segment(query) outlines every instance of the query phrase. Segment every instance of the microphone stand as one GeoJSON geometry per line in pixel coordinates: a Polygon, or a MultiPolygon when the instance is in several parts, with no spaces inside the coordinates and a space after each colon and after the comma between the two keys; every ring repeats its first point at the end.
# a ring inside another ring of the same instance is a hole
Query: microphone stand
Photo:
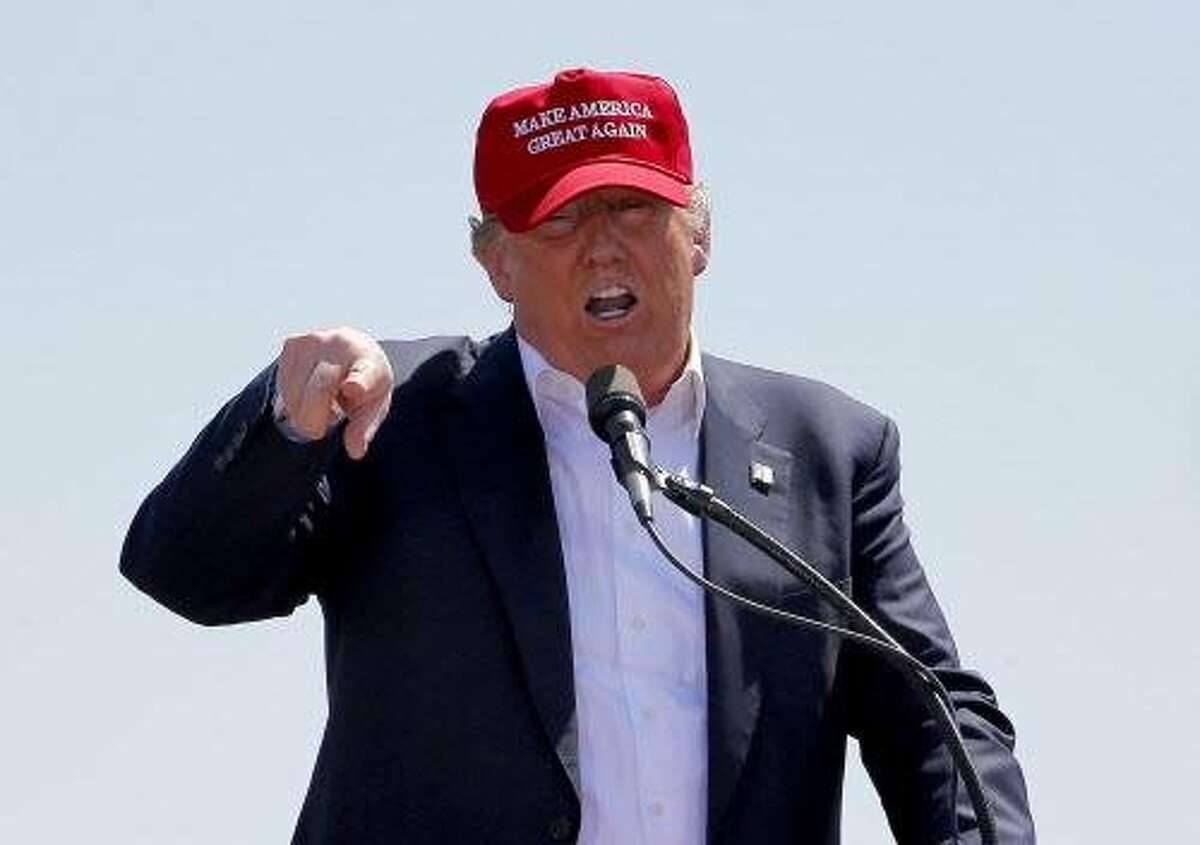
{"type": "MultiPolygon", "coordinates": [[[[721,595],[752,611],[795,624],[840,636],[867,647],[897,669],[918,695],[933,719],[963,780],[974,810],[983,845],[999,845],[994,814],[978,773],[970,758],[954,715],[953,703],[941,680],[927,667],[911,655],[881,626],[812,566],[718,497],[713,489],[667,472],[649,463],[635,459],[638,469],[666,498],[693,515],[718,523],[744,539],[794,576],[806,582],[824,599],[837,609],[850,627],[845,628],[785,612],[743,597],[692,572],[672,554],[654,525],[652,515],[638,512],[639,520],[655,544],[677,570],[704,589],[721,595]]],[[[953,816],[957,828],[957,812],[953,816]]]]}

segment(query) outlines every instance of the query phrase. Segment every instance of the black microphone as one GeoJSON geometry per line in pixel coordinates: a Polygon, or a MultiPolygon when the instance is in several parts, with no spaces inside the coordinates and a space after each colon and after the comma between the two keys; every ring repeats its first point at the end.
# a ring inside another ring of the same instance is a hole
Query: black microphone
{"type": "Polygon", "coordinates": [[[630,370],[620,365],[609,365],[597,369],[586,382],[586,398],[589,421],[593,430],[612,450],[612,466],[619,482],[627,492],[634,510],[641,522],[652,521],[651,482],[653,471],[650,461],[649,441],[644,431],[646,408],[636,377],[630,370]]]}

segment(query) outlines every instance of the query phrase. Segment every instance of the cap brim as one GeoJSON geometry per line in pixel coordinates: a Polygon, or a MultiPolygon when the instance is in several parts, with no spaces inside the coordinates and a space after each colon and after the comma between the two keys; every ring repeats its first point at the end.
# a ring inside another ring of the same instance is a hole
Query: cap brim
{"type": "Polygon", "coordinates": [[[689,204],[689,185],[668,173],[642,164],[623,161],[601,161],[578,165],[561,175],[541,184],[509,201],[495,212],[508,231],[521,232],[534,228],[552,213],[584,192],[603,187],[626,187],[641,190],[659,197],[681,208],[689,204]]]}

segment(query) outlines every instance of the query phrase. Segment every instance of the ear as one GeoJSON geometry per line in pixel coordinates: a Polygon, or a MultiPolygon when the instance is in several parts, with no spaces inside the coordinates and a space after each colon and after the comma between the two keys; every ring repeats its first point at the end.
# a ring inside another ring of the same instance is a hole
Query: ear
{"type": "Polygon", "coordinates": [[[702,226],[696,227],[692,234],[691,261],[693,276],[699,276],[706,268],[709,260],[711,245],[711,225],[707,223],[702,226]]]}
{"type": "Polygon", "coordinates": [[[507,303],[512,303],[515,295],[513,280],[506,258],[504,240],[502,236],[496,238],[488,245],[487,249],[477,252],[475,256],[485,271],[497,296],[507,303]]]}

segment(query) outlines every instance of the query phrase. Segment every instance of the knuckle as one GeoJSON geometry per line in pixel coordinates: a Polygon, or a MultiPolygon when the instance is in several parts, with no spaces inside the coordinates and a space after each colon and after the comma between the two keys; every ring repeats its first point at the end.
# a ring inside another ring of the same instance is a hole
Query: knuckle
{"type": "Polygon", "coordinates": [[[286,337],[283,343],[283,355],[289,358],[300,359],[309,354],[319,344],[318,332],[308,332],[292,334],[286,337]]]}
{"type": "Polygon", "coordinates": [[[326,344],[332,354],[345,363],[351,363],[356,357],[356,343],[353,335],[350,330],[344,327],[332,329],[327,333],[326,344]]]}

